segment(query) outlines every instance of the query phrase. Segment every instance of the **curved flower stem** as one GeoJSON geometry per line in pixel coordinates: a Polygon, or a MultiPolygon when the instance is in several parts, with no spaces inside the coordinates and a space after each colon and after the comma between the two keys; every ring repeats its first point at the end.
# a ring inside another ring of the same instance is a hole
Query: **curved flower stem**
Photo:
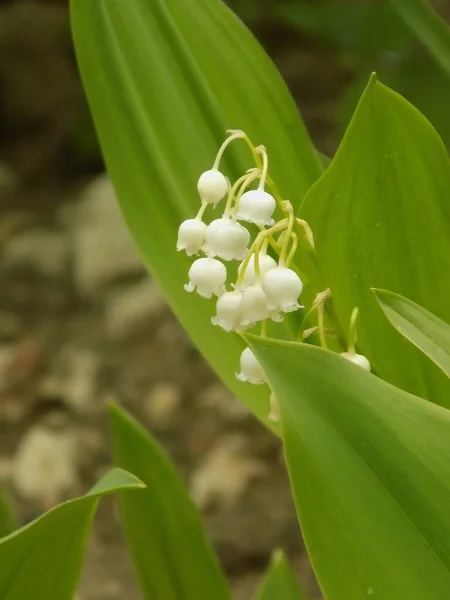
{"type": "Polygon", "coordinates": [[[258,188],[259,192],[264,190],[268,174],[268,155],[265,146],[260,146],[256,148],[256,153],[262,155],[262,161],[263,165],[262,169],[261,176],[258,188]]]}
{"type": "Polygon", "coordinates": [[[195,218],[196,219],[201,220],[208,205],[208,202],[202,202],[201,206],[195,218]]]}
{"type": "Polygon", "coordinates": [[[293,228],[295,221],[294,213],[292,204],[288,200],[283,203],[283,209],[287,214],[288,224],[286,229],[285,238],[282,245],[280,254],[279,259],[279,264],[281,267],[285,265],[287,251],[293,228]]]}
{"type": "Polygon", "coordinates": [[[264,319],[261,323],[260,333],[260,337],[265,338],[267,337],[267,319],[264,319]]]}
{"type": "Polygon", "coordinates": [[[324,322],[324,307],[323,303],[319,303],[317,307],[318,319],[318,332],[319,334],[320,344],[322,348],[327,349],[327,344],[325,335],[324,322]]]}
{"type": "Polygon", "coordinates": [[[238,130],[228,130],[229,136],[223,143],[220,147],[213,165],[212,170],[218,170],[225,151],[230,144],[237,139],[241,139],[247,142],[253,154],[254,150],[254,146],[251,143],[247,135],[244,131],[238,130]]]}
{"type": "MultiPolygon", "coordinates": [[[[238,179],[234,184],[230,190],[228,196],[225,208],[223,215],[225,219],[230,216],[232,208],[234,198],[238,189],[240,188],[239,192],[236,198],[237,203],[244,192],[251,182],[259,177],[259,169],[251,169],[252,173],[247,173],[238,179]]],[[[235,212],[237,212],[237,205],[235,204],[235,212]]]]}
{"type": "Polygon", "coordinates": [[[293,231],[291,234],[292,245],[291,250],[290,250],[285,262],[287,268],[290,264],[294,257],[298,247],[298,237],[293,231]]]}
{"type": "Polygon", "coordinates": [[[357,323],[359,312],[358,307],[355,307],[352,312],[349,329],[348,342],[348,354],[355,354],[355,348],[357,340],[357,323]]]}
{"type": "MultiPolygon", "coordinates": [[[[242,282],[247,268],[252,255],[257,251],[259,253],[261,247],[266,240],[270,241],[272,234],[281,231],[286,228],[287,224],[287,220],[285,219],[278,223],[268,229],[263,229],[259,232],[250,248],[248,253],[242,264],[236,283],[237,288],[242,282]]],[[[256,270],[256,263],[255,268],[256,270]]]]}

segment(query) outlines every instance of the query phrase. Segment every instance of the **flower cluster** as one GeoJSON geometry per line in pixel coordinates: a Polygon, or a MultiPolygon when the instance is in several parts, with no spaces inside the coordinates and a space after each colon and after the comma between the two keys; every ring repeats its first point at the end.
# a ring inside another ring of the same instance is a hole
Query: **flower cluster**
{"type": "MultiPolygon", "coordinates": [[[[267,321],[282,322],[284,314],[300,310],[299,298],[303,289],[303,282],[292,262],[298,246],[298,237],[296,230],[300,227],[309,245],[314,248],[313,236],[306,222],[295,217],[292,205],[289,201],[282,199],[268,173],[268,154],[263,146],[255,147],[243,131],[230,131],[229,136],[220,148],[212,168],[200,176],[197,186],[201,201],[199,211],[195,217],[186,220],[179,226],[177,250],[185,252],[188,256],[201,255],[193,261],[189,271],[189,280],[185,287],[186,292],[195,292],[207,299],[216,298],[216,313],[211,322],[228,332],[242,332],[259,324],[264,335],[267,321]],[[227,147],[237,139],[244,140],[250,148],[255,164],[232,185],[228,179],[220,170],[220,162],[227,147]],[[214,209],[223,201],[224,207],[221,216],[209,221],[204,218],[208,208],[214,209]],[[240,261],[237,269],[227,268],[230,261],[240,261]],[[236,274],[236,281],[228,281],[230,272],[236,274]]],[[[265,373],[250,348],[246,348],[241,355],[238,379],[257,385],[267,383],[265,373]]],[[[277,402],[272,393],[270,400],[271,410],[269,418],[274,421],[278,420],[277,402]]],[[[354,352],[349,359],[356,363],[354,352]]]]}

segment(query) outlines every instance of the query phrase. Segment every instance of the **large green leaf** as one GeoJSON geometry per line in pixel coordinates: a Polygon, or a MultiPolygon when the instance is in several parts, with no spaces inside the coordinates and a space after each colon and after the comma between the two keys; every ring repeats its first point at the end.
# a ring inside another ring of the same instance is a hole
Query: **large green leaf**
{"type": "Polygon", "coordinates": [[[250,343],[266,371],[279,401],[286,458],[297,509],[307,547],[321,586],[328,600],[365,600],[369,598],[384,600],[437,600],[448,597],[450,586],[450,471],[450,411],[398,389],[333,353],[313,346],[253,338],[250,343]]]}
{"type": "Polygon", "coordinates": [[[448,379],[413,347],[395,333],[386,321],[370,289],[374,287],[392,290],[412,299],[444,320],[450,320],[450,277],[450,162],[444,146],[429,122],[403,98],[378,82],[372,77],[337,153],[327,171],[313,187],[301,205],[300,215],[310,223],[315,236],[318,258],[326,284],[331,287],[338,319],[342,327],[346,328],[354,305],[360,307],[359,339],[362,350],[368,355],[376,371],[385,379],[411,392],[450,407],[450,389],[448,379]]]}
{"type": "Polygon", "coordinates": [[[423,44],[429,51],[431,55],[450,76],[450,29],[448,25],[430,5],[424,0],[390,0],[392,5],[423,44]]]}
{"type": "Polygon", "coordinates": [[[74,595],[80,572],[89,531],[99,497],[122,490],[133,490],[142,488],[143,484],[133,476],[119,469],[115,469],[105,476],[86,496],[61,504],[30,524],[16,531],[9,536],[0,540],[0,596],[2,600],[72,600],[74,595]]]}
{"type": "MultiPolygon", "coordinates": [[[[310,142],[294,103],[274,66],[250,33],[220,0],[71,0],[72,25],[78,62],[109,173],[116,189],[125,218],[149,269],[161,287],[173,309],[194,341],[222,378],[258,415],[263,416],[263,392],[235,381],[234,374],[242,347],[239,339],[212,328],[210,317],[213,311],[213,304],[184,291],[190,260],[175,251],[177,230],[181,220],[194,216],[200,206],[195,184],[201,172],[210,168],[227,128],[243,129],[259,144],[266,144],[271,157],[271,171],[283,194],[298,205],[307,190],[323,170],[321,160],[310,142]]],[[[238,141],[237,150],[230,150],[224,163],[225,172],[233,178],[251,166],[249,154],[238,141]]]]}
{"type": "Polygon", "coordinates": [[[275,551],[270,567],[265,577],[260,589],[256,595],[255,600],[306,600],[306,597],[300,588],[290,565],[282,551],[275,551]]]}
{"type": "Polygon", "coordinates": [[[132,553],[144,596],[147,600],[198,600],[203,597],[218,600],[226,600],[228,596],[227,584],[206,539],[198,512],[189,497],[180,477],[163,451],[137,423],[114,404],[110,409],[114,460],[118,466],[131,468],[148,487],[141,495],[120,495],[119,500],[121,514],[127,540],[132,553]]]}
{"type": "Polygon", "coordinates": [[[374,290],[381,307],[389,320],[399,332],[416,346],[434,362],[450,377],[450,325],[415,303],[397,294],[384,290],[374,290]]]}

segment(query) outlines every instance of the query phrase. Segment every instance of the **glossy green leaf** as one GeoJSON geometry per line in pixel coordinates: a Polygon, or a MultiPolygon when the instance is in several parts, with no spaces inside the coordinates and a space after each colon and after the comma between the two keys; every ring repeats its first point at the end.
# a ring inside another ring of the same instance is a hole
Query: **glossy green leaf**
{"type": "Polygon", "coordinates": [[[142,488],[143,484],[133,476],[119,469],[114,469],[101,480],[86,496],[61,504],[30,524],[16,531],[0,541],[0,599],[5,600],[72,600],[75,592],[82,564],[89,531],[99,498],[104,495],[126,490],[136,490],[142,488]]]}
{"type": "Polygon", "coordinates": [[[13,531],[16,527],[14,516],[11,508],[10,503],[5,491],[0,487],[0,538],[7,535],[13,531]]]}
{"type": "Polygon", "coordinates": [[[450,76],[450,29],[448,25],[431,6],[426,0],[390,0],[392,5],[423,44],[429,51],[431,55],[450,76]]]}
{"type": "Polygon", "coordinates": [[[289,563],[282,551],[276,551],[273,556],[272,562],[259,591],[254,600],[306,600],[306,597],[300,587],[289,563]]]}
{"type": "Polygon", "coordinates": [[[446,598],[450,587],[450,463],[450,411],[398,389],[333,353],[313,346],[251,338],[251,344],[266,372],[280,404],[282,431],[288,468],[300,522],[310,557],[327,600],[364,600],[368,598],[387,600],[426,600],[446,598]]]}
{"type": "MultiPolygon", "coordinates": [[[[200,174],[210,168],[227,129],[244,129],[257,144],[265,143],[272,158],[271,171],[283,194],[298,205],[307,190],[323,170],[321,159],[311,144],[292,98],[276,69],[252,35],[220,0],[96,0],[71,0],[72,25],[78,62],[109,173],[114,184],[127,223],[150,271],[161,287],[174,311],[196,344],[218,373],[249,407],[262,417],[262,393],[236,381],[234,376],[242,346],[239,340],[212,327],[213,304],[183,290],[191,260],[175,251],[177,230],[181,221],[195,215],[199,207],[196,183],[200,174]]],[[[251,166],[250,155],[241,141],[226,156],[223,169],[233,179],[251,166]]]]}
{"type": "Polygon", "coordinates": [[[385,314],[393,326],[406,338],[430,358],[434,362],[450,377],[450,325],[415,303],[397,294],[384,290],[374,290],[378,301],[385,314]]]}
{"type": "Polygon", "coordinates": [[[363,95],[337,154],[324,175],[310,191],[302,204],[299,214],[310,223],[315,236],[318,259],[326,285],[331,287],[338,320],[343,330],[347,328],[352,308],[360,307],[359,340],[361,348],[373,364],[375,371],[387,380],[411,392],[450,407],[450,391],[448,379],[418,351],[395,333],[386,321],[370,289],[374,287],[388,289],[412,299],[444,320],[450,320],[450,277],[450,164],[448,154],[436,132],[422,115],[404,99],[372,78],[363,95]]]}
{"type": "Polygon", "coordinates": [[[210,598],[216,600],[226,600],[228,596],[227,584],[207,541],[198,512],[190,499],[181,479],[168,458],[157,444],[144,429],[118,407],[112,404],[110,411],[114,462],[120,467],[132,469],[148,488],[140,495],[119,495],[120,510],[126,536],[145,598],[149,600],[197,600],[201,598],[210,598]]]}

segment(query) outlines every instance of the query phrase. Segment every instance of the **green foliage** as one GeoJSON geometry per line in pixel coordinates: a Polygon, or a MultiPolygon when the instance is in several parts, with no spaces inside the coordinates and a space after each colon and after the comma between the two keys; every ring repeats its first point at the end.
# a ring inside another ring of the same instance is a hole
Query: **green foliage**
{"type": "Polygon", "coordinates": [[[450,515],[448,508],[450,493],[450,412],[396,388],[332,353],[312,346],[252,338],[251,344],[266,371],[279,401],[286,458],[297,509],[310,556],[326,597],[330,600],[361,600],[371,596],[385,600],[426,600],[446,598],[450,584],[450,515]]]}
{"type": "Polygon", "coordinates": [[[35,521],[0,540],[0,597],[4,600],[28,600],[32,599],[53,600],[72,600],[80,574],[89,531],[98,501],[100,497],[122,490],[137,490],[143,487],[142,483],[135,477],[119,469],[114,469],[109,473],[85,496],[65,503],[53,509],[35,521]]]}
{"type": "Polygon", "coordinates": [[[450,320],[450,306],[447,300],[450,293],[450,279],[444,274],[450,272],[450,205],[447,200],[450,195],[450,163],[446,150],[434,129],[414,107],[372,77],[337,153],[326,173],[309,192],[300,208],[300,215],[310,224],[315,236],[318,259],[325,282],[333,290],[333,302],[341,328],[346,329],[353,307],[360,307],[359,346],[372,362],[377,373],[385,379],[405,389],[440,404],[450,406],[449,381],[429,361],[392,331],[382,314],[370,289],[374,286],[391,290],[414,300],[444,320],[450,320]]]}
{"type": "Polygon", "coordinates": [[[431,55],[448,75],[450,75],[450,29],[447,24],[433,9],[425,0],[389,0],[391,4],[397,11],[399,15],[417,36],[422,43],[429,51],[431,55]]]}
{"type": "MultiPolygon", "coordinates": [[[[200,173],[210,167],[226,128],[242,128],[258,143],[267,144],[271,176],[314,233],[315,251],[301,243],[292,266],[306,273],[305,313],[317,322],[305,344],[248,336],[275,395],[273,419],[278,400],[285,454],[299,518],[316,573],[327,600],[442,600],[450,588],[450,412],[443,406],[450,406],[450,308],[448,302],[450,287],[450,163],[444,145],[430,123],[403,98],[372,78],[362,97],[339,150],[328,168],[311,144],[291,98],[274,67],[255,40],[219,0],[127,0],[71,0],[72,20],[77,56],[103,152],[127,222],[148,267],[196,344],[229,385],[259,417],[267,421],[267,391],[236,383],[234,375],[244,340],[211,328],[211,305],[183,291],[190,261],[174,252],[179,222],[196,214],[199,203],[195,185],[200,173]],[[358,350],[369,357],[378,376],[369,373],[332,352],[312,346],[317,330],[321,345],[340,350],[356,341],[355,307],[360,308],[358,350]],[[330,286],[332,295],[315,301],[313,296],[330,286]]],[[[99,496],[117,491],[124,528],[145,598],[156,600],[228,599],[227,585],[201,527],[200,519],[179,477],[157,444],[128,416],[113,405],[111,415],[114,463],[140,477],[115,469],[86,496],[57,507],[33,523],[0,540],[0,597],[4,600],[71,600],[75,589],[91,522],[99,496]]],[[[397,19],[381,45],[370,39],[371,25],[381,28],[393,9],[385,2],[347,10],[357,21],[354,30],[339,29],[333,4],[324,2],[320,20],[311,3],[297,6],[297,22],[341,45],[375,57],[411,42],[410,34],[397,19]]],[[[391,0],[437,60],[446,68],[449,43],[447,31],[420,1],[391,0]]],[[[284,557],[278,553],[256,599],[261,600],[299,600],[304,597],[284,557]]],[[[251,166],[243,147],[229,154],[223,170],[234,177],[251,166]]],[[[291,315],[281,337],[297,333],[300,317],[291,315]]],[[[279,238],[270,240],[279,254],[279,238]]]]}
{"type": "Polygon", "coordinates": [[[319,2],[312,2],[307,0],[281,2],[278,9],[281,16],[291,24],[331,44],[342,52],[351,53],[356,53],[360,59],[367,57],[376,57],[387,52],[394,52],[400,50],[411,41],[411,36],[401,19],[397,17],[388,0],[377,0],[377,2],[353,2],[338,0],[327,0],[319,2]]]}
{"type": "Polygon", "coordinates": [[[290,565],[282,551],[275,551],[271,564],[260,589],[256,595],[255,600],[306,600],[306,597],[301,590],[290,565]]]}
{"type": "Polygon", "coordinates": [[[383,290],[375,290],[377,299],[386,316],[394,327],[433,361],[450,377],[450,326],[446,323],[428,311],[411,301],[397,294],[383,290]]]}
{"type": "MultiPolygon", "coordinates": [[[[213,329],[200,299],[183,291],[190,261],[174,252],[178,224],[198,210],[198,195],[195,188],[199,173],[211,167],[217,147],[227,128],[243,129],[257,140],[266,143],[274,158],[270,170],[283,184],[283,193],[298,205],[309,187],[323,171],[322,163],[306,133],[293,101],[275,68],[253,37],[219,0],[193,2],[187,7],[185,0],[129,0],[125,3],[121,0],[71,0],[72,24],[78,61],[108,170],[116,189],[125,218],[146,263],[184,327],[221,377],[260,418],[265,418],[264,400],[260,390],[250,390],[236,381],[233,374],[242,346],[240,341],[213,329]]],[[[228,174],[245,171],[250,165],[250,156],[242,147],[225,162],[228,174]]]]}
{"type": "Polygon", "coordinates": [[[139,494],[119,494],[120,510],[126,537],[129,544],[145,598],[151,600],[197,600],[201,598],[228,599],[227,585],[203,532],[199,515],[183,486],[182,481],[168,459],[157,445],[141,427],[114,404],[110,409],[113,451],[115,464],[132,471],[147,485],[146,490],[139,494]]]}

